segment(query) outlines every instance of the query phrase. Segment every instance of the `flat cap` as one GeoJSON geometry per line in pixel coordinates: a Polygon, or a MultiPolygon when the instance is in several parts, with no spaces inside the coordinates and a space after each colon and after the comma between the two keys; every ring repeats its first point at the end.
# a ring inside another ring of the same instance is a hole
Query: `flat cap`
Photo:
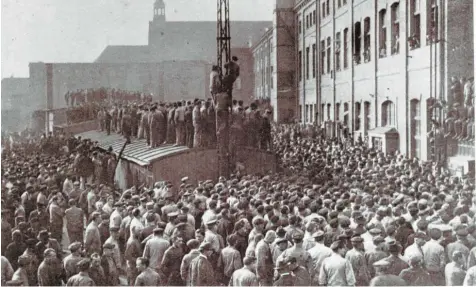
{"type": "Polygon", "coordinates": [[[103,249],[113,249],[115,248],[115,244],[110,243],[106,243],[103,245],[103,249]]]}
{"type": "Polygon", "coordinates": [[[74,252],[80,249],[82,245],[80,242],[74,242],[69,245],[69,250],[72,252],[74,252]]]}
{"type": "Polygon", "coordinates": [[[358,236],[355,236],[351,238],[351,242],[356,243],[362,243],[363,241],[362,237],[358,236]]]}

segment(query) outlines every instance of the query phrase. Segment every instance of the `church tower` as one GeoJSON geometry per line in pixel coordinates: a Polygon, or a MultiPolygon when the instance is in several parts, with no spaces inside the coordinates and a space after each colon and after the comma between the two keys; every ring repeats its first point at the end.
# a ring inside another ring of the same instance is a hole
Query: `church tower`
{"type": "Polygon", "coordinates": [[[157,47],[160,43],[165,31],[166,18],[165,11],[165,4],[163,0],[155,0],[153,8],[153,20],[149,22],[149,35],[148,42],[149,46],[153,46],[157,47]]]}
{"type": "Polygon", "coordinates": [[[163,0],[156,0],[154,4],[154,12],[153,21],[156,22],[161,22],[161,23],[165,22],[165,4],[163,0]]]}

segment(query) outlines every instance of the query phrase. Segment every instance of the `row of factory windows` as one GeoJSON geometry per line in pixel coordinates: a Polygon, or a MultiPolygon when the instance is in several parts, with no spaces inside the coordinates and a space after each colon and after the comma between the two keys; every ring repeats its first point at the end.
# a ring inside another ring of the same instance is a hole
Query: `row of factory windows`
{"type": "MultiPolygon", "coordinates": [[[[366,17],[363,22],[363,34],[361,22],[356,22],[353,26],[352,49],[353,47],[353,62],[355,66],[361,64],[363,58],[365,64],[371,61],[371,21],[370,17],[366,17]]],[[[340,71],[349,67],[349,59],[348,61],[350,39],[349,34],[349,28],[345,28],[343,31],[336,32],[334,40],[335,67],[335,71],[340,71]],[[343,54],[342,61],[340,55],[343,54]]],[[[408,42],[410,50],[412,50],[420,47],[420,36],[421,32],[420,17],[419,0],[412,0],[410,8],[410,35],[408,42]]],[[[391,23],[390,36],[391,55],[399,54],[400,50],[400,43],[399,39],[400,31],[400,23],[399,2],[391,4],[391,23]]],[[[316,68],[316,45],[312,43],[312,48],[307,46],[305,56],[300,50],[298,57],[298,75],[300,82],[302,79],[302,72],[305,68],[306,79],[310,79],[310,53],[312,52],[312,77],[315,78],[316,68]],[[305,66],[303,67],[303,62],[305,62],[305,66]]],[[[330,74],[333,72],[332,65],[332,41],[330,36],[320,42],[321,55],[320,62],[320,74],[330,74]]],[[[379,31],[378,52],[379,58],[385,58],[387,55],[387,13],[386,9],[379,10],[379,31]]],[[[427,26],[427,45],[431,44],[434,40],[437,40],[438,30],[438,9],[435,0],[431,0],[431,4],[429,12],[429,22],[427,26]]]]}

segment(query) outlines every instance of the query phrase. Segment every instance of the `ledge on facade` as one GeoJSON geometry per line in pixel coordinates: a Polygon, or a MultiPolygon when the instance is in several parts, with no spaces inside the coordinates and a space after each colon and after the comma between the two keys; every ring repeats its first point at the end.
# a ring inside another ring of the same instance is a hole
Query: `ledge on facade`
{"type": "Polygon", "coordinates": [[[384,127],[379,127],[372,129],[368,131],[369,134],[382,135],[394,134],[398,134],[398,132],[394,127],[390,127],[386,126],[384,127]]]}

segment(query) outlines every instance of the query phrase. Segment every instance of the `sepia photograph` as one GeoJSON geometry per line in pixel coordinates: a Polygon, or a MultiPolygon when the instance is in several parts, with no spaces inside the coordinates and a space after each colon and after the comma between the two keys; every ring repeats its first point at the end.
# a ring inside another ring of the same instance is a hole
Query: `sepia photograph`
{"type": "Polygon", "coordinates": [[[474,0],[1,0],[1,286],[471,286],[476,286],[476,145],[474,80],[475,66],[474,0]]]}

